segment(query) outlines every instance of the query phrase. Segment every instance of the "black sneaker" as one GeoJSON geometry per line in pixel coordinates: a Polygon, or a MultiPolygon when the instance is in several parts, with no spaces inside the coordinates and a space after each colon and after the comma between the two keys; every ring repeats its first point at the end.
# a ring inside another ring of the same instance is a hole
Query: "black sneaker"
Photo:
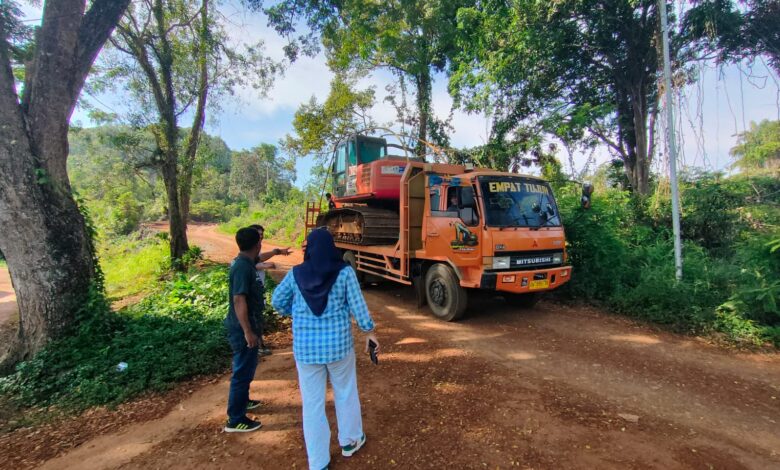
{"type": "Polygon", "coordinates": [[[248,410],[252,410],[263,406],[265,404],[264,403],[258,400],[254,400],[250,399],[251,400],[248,400],[246,409],[248,410]]]}
{"type": "Polygon", "coordinates": [[[258,354],[260,357],[272,355],[272,353],[271,349],[268,348],[264,346],[260,348],[259,347],[258,354]]]}
{"type": "Polygon", "coordinates": [[[258,430],[262,427],[262,423],[251,419],[246,417],[245,417],[238,422],[232,425],[229,420],[224,429],[224,432],[230,433],[237,432],[250,432],[258,430]]]}

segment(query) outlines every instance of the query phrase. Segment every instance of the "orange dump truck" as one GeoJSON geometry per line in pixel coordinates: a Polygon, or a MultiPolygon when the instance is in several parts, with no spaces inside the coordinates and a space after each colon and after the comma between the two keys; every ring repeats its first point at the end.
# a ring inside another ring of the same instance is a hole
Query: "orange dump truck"
{"type": "Polygon", "coordinates": [[[525,307],[533,306],[541,293],[561,286],[571,278],[572,268],[567,263],[564,231],[551,188],[544,180],[531,176],[473,168],[467,165],[438,164],[389,155],[383,139],[355,136],[338,148],[332,170],[332,194],[337,208],[321,213],[311,203],[307,211],[307,227],[327,227],[346,260],[364,281],[384,279],[415,287],[420,303],[427,303],[436,318],[452,322],[462,316],[467,307],[469,289],[496,291],[512,304],[525,307]]]}

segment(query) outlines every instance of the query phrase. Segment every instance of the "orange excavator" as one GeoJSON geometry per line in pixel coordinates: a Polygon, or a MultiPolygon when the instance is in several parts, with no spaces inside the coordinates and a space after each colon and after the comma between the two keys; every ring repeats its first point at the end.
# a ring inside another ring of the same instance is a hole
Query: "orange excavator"
{"type": "Polygon", "coordinates": [[[570,279],[573,270],[567,261],[564,231],[554,196],[548,183],[537,177],[477,168],[470,165],[431,163],[414,156],[402,146],[389,144],[385,138],[354,134],[337,146],[330,172],[331,192],[336,208],[320,211],[318,203],[308,203],[306,222],[307,230],[324,227],[332,233],[344,258],[357,272],[360,280],[366,282],[387,280],[415,287],[420,305],[427,304],[437,318],[450,322],[461,317],[467,309],[469,291],[477,289],[497,292],[514,306],[531,308],[538,300],[541,293],[558,288],[570,279]]]}

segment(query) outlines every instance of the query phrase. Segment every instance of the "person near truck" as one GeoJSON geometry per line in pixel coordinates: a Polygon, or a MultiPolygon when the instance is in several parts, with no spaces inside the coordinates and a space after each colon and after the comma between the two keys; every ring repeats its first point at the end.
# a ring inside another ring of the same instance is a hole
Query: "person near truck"
{"type": "Polygon", "coordinates": [[[255,262],[260,252],[261,239],[257,230],[250,227],[239,229],[235,237],[240,252],[231,264],[229,272],[229,309],[224,322],[228,340],[233,354],[232,369],[227,410],[228,419],[224,429],[225,432],[249,432],[259,430],[262,426],[261,422],[252,419],[245,415],[247,411],[262,406],[259,401],[249,399],[249,388],[254,377],[258,361],[258,348],[259,344],[257,318],[262,315],[264,298],[263,288],[256,275],[255,262]]]}
{"type": "MultiPolygon", "coordinates": [[[[257,279],[264,291],[266,270],[275,269],[275,263],[267,261],[271,258],[277,255],[284,255],[286,256],[290,254],[290,248],[274,248],[273,250],[258,254],[255,265],[257,279]]],[[[257,329],[256,333],[260,339],[259,354],[262,356],[272,355],[272,351],[265,344],[263,339],[264,325],[263,311],[265,306],[263,302],[263,310],[260,311],[259,316],[256,320],[257,329]]],[[[257,230],[260,237],[261,249],[264,236],[264,226],[257,224],[248,226],[257,230]]]]}
{"type": "Polygon", "coordinates": [[[338,439],[344,457],[352,456],[367,442],[362,424],[361,409],[357,387],[355,353],[351,328],[353,317],[360,329],[366,333],[366,352],[372,340],[378,353],[379,343],[374,332],[374,324],[360,289],[355,272],[341,257],[329,232],[323,229],[314,229],[307,238],[303,263],[294,267],[276,288],[272,298],[273,307],[282,315],[292,317],[293,352],[298,374],[303,410],[303,428],[309,468],[313,470],[326,469],[330,462],[330,429],[325,409],[327,381],[329,377],[333,389],[338,427],[338,439]]]}
{"type": "Polygon", "coordinates": [[[331,193],[326,193],[325,195],[328,203],[328,211],[336,209],[336,204],[331,193]]]}

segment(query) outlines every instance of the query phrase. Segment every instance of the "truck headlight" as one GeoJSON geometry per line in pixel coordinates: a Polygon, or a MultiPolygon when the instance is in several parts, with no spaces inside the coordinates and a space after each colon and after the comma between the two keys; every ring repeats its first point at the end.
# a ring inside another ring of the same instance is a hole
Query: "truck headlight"
{"type": "Polygon", "coordinates": [[[510,257],[494,257],[493,259],[493,263],[492,265],[493,269],[509,269],[510,267],[510,257]]]}
{"type": "Polygon", "coordinates": [[[555,253],[552,258],[553,264],[563,264],[563,254],[561,253],[555,253]]]}

